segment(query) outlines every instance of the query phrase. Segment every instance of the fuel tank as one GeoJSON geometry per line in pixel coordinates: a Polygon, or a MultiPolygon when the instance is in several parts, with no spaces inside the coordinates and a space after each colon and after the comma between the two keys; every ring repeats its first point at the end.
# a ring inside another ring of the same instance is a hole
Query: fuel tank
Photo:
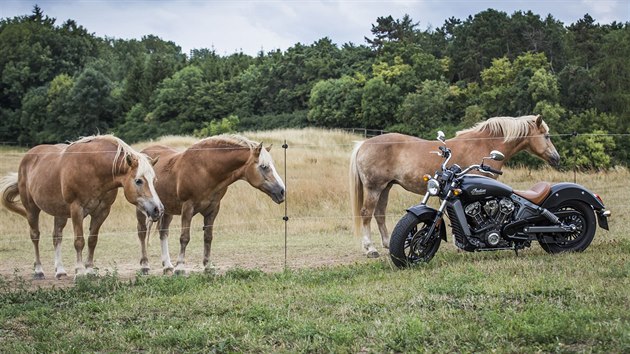
{"type": "Polygon", "coordinates": [[[513,193],[513,189],[509,186],[493,179],[488,177],[477,175],[465,175],[462,180],[460,187],[463,192],[461,198],[465,202],[485,199],[489,197],[508,197],[513,193]]]}

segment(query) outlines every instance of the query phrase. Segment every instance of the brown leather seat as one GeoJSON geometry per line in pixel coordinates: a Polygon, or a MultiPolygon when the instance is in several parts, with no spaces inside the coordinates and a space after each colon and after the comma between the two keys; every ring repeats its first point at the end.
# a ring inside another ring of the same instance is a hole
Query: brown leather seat
{"type": "Polygon", "coordinates": [[[550,194],[551,184],[547,182],[538,182],[528,190],[520,191],[522,190],[514,190],[513,192],[518,195],[538,205],[543,202],[546,197],[550,194]]]}

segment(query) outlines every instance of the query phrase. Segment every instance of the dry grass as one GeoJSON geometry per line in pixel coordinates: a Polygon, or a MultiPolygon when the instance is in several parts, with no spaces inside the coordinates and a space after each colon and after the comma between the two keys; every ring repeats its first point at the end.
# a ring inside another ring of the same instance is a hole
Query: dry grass
{"type": "MultiPolygon", "coordinates": [[[[347,175],[349,156],[354,143],[361,137],[342,132],[312,129],[243,133],[251,139],[273,145],[271,152],[280,175],[285,176],[285,151],[282,146],[286,140],[286,176],[288,217],[286,246],[288,267],[293,268],[360,262],[369,262],[363,256],[360,246],[360,240],[352,236],[347,175]]],[[[255,190],[245,182],[239,181],[232,186],[224,199],[216,224],[211,260],[220,271],[234,267],[257,268],[273,271],[284,268],[285,242],[284,204],[278,205],[260,191],[255,190]]],[[[135,231],[134,208],[120,195],[103,227],[96,252],[96,265],[102,269],[116,270],[123,276],[132,276],[139,267],[139,248],[135,231]]],[[[624,188],[630,176],[626,168],[611,171],[576,175],[577,182],[600,194],[613,214],[610,233],[599,230],[593,246],[616,239],[627,239],[628,207],[627,201],[629,194],[624,188]]],[[[0,208],[0,273],[30,276],[34,257],[26,221],[19,216],[0,208]]],[[[532,171],[525,169],[507,169],[501,180],[517,189],[525,189],[541,179],[553,182],[574,181],[574,172],[558,172],[551,169],[532,171]]],[[[394,187],[390,195],[388,225],[390,230],[407,207],[419,201],[420,197],[394,187]]],[[[187,250],[188,269],[192,271],[201,270],[202,242],[202,219],[197,215],[193,220],[192,239],[187,250]]],[[[50,279],[53,273],[52,225],[50,217],[43,215],[41,225],[43,240],[40,246],[44,270],[50,279]]],[[[24,150],[2,148],[0,158],[0,175],[16,170],[24,150]]],[[[70,272],[74,266],[74,251],[71,240],[71,227],[66,226],[64,246],[64,264],[70,272]]],[[[165,137],[155,142],[183,149],[197,140],[190,137],[165,137]]],[[[149,259],[155,274],[160,274],[160,246],[153,234],[149,259]]],[[[170,249],[172,258],[176,258],[178,250],[179,221],[177,216],[171,226],[170,249]]],[[[439,252],[455,252],[453,245],[445,245],[439,252]]],[[[142,149],[154,141],[133,145],[138,149],[142,149]]],[[[543,252],[536,245],[531,252],[543,252]]],[[[374,235],[378,234],[373,224],[374,235]]]]}

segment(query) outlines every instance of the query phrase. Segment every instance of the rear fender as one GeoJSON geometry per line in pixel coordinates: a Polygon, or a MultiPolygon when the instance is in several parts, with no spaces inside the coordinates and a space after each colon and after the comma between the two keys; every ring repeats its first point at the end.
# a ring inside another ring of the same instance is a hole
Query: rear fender
{"type": "Polygon", "coordinates": [[[597,217],[599,226],[607,230],[608,230],[608,225],[607,216],[604,215],[605,207],[603,203],[591,192],[582,186],[574,183],[559,183],[552,186],[550,194],[543,202],[541,206],[546,209],[552,209],[557,207],[567,200],[578,200],[587,203],[594,210],[597,217]]]}
{"type": "Polygon", "coordinates": [[[594,194],[582,186],[571,183],[560,183],[552,186],[550,194],[543,202],[541,206],[548,209],[557,207],[565,201],[570,200],[580,200],[590,205],[595,210],[600,210],[605,209],[605,207],[600,200],[596,198],[594,194]]]}
{"type": "MultiPolygon", "coordinates": [[[[422,204],[418,204],[407,209],[407,211],[413,214],[419,218],[423,220],[435,220],[438,211],[434,209],[422,204]]],[[[439,222],[441,225],[440,230],[440,238],[445,241],[447,241],[446,230],[444,223],[444,219],[440,218],[439,222]]]]}

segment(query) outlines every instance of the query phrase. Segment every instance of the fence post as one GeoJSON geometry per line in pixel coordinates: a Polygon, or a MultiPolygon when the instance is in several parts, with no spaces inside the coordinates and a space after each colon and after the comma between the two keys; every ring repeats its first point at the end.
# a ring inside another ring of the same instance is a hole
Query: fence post
{"type": "Polygon", "coordinates": [[[573,173],[574,175],[574,183],[578,184],[577,183],[577,156],[576,152],[577,144],[577,138],[578,134],[577,131],[573,131],[572,136],[573,144],[573,148],[572,150],[574,158],[573,157],[574,163],[573,173]]]}
{"type": "Polygon", "coordinates": [[[289,217],[288,216],[288,203],[287,180],[287,153],[288,145],[285,138],[282,148],[284,149],[284,177],[285,191],[284,210],[284,214],[283,218],[284,224],[284,269],[287,270],[287,258],[288,224],[289,217]]]}

